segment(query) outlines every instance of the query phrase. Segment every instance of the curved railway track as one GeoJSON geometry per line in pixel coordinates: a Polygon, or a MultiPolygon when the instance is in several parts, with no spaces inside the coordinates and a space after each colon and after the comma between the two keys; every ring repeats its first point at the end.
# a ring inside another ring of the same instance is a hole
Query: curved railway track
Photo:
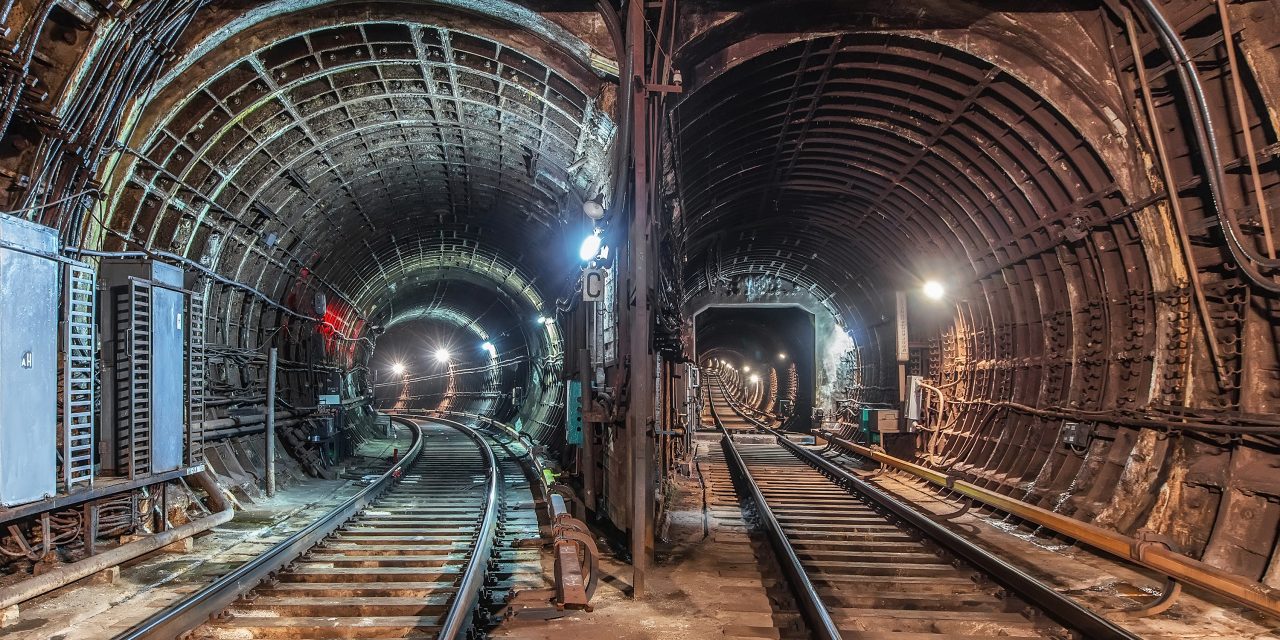
{"type": "Polygon", "coordinates": [[[735,411],[729,411],[718,414],[714,411],[714,407],[729,407],[729,402],[726,390],[718,375],[713,372],[705,374],[706,378],[715,383],[705,385],[708,401],[706,405],[711,411],[711,416],[716,428],[733,432],[751,433],[764,431],[761,427],[735,411]]]}
{"type": "Polygon", "coordinates": [[[118,639],[191,638],[464,638],[489,607],[481,595],[491,568],[490,581],[513,573],[501,563],[517,551],[504,548],[521,535],[537,536],[536,516],[531,525],[520,518],[519,531],[501,528],[504,506],[514,491],[522,509],[532,501],[517,497],[530,491],[525,478],[504,478],[521,469],[513,454],[503,447],[497,456],[487,436],[462,424],[440,419],[399,417],[398,421],[416,430],[415,443],[403,459],[351,500],[258,558],[121,635],[118,639]]]}
{"type": "Polygon", "coordinates": [[[889,494],[779,434],[774,443],[735,443],[733,435],[743,429],[725,428],[724,413],[743,419],[721,392],[712,413],[723,430],[722,446],[741,495],[750,502],[813,636],[824,640],[958,638],[1044,638],[1131,639],[1132,635],[959,536],[889,494]]]}

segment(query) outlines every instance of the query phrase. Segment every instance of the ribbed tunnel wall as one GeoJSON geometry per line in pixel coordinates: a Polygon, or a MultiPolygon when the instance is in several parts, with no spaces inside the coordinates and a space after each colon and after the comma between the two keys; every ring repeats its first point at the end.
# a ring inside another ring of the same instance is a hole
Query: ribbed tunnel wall
{"type": "MultiPolygon", "coordinates": [[[[41,220],[62,228],[71,245],[109,253],[143,251],[208,274],[200,286],[208,297],[212,384],[232,395],[260,386],[266,346],[280,346],[288,402],[314,406],[319,370],[353,370],[346,392],[361,393],[376,338],[387,327],[428,317],[458,331],[483,322],[486,333],[503,334],[525,364],[495,384],[476,373],[475,384],[528,390],[525,420],[548,421],[558,409],[560,336],[557,327],[533,322],[541,314],[556,319],[556,298],[573,282],[576,246],[582,231],[580,202],[603,189],[613,124],[599,108],[602,81],[586,62],[588,46],[557,24],[515,4],[497,3],[479,8],[343,2],[216,4],[138,2],[98,30],[92,65],[59,96],[64,111],[98,118],[101,138],[122,140],[95,155],[82,136],[75,147],[58,140],[22,154],[43,164],[44,189],[26,192],[25,203],[56,202],[39,210],[41,220]],[[476,290],[481,299],[501,300],[505,319],[498,325],[475,305],[476,290]],[[101,169],[98,186],[72,167],[78,157],[101,169]],[[102,203],[71,197],[81,182],[102,203]],[[162,47],[168,62],[156,60],[152,46],[162,47]],[[470,285],[438,287],[442,280],[470,285]]],[[[510,410],[512,406],[458,401],[454,410],[510,410]]],[[[31,128],[22,117],[14,125],[19,137],[31,128]]]]}
{"type": "MultiPolygon", "coordinates": [[[[914,369],[949,399],[913,445],[920,460],[1012,495],[1122,531],[1168,533],[1182,550],[1240,574],[1280,585],[1280,513],[1276,264],[1270,219],[1277,203],[1278,15],[1274,2],[1231,3],[1229,34],[1214,2],[1160,2],[1159,14],[1187,49],[1203,86],[1188,87],[1144,2],[917,1],[876,5],[822,2],[686,3],[673,56],[684,86],[670,98],[660,165],[673,227],[660,241],[682,287],[663,276],[659,300],[683,299],[685,315],[718,303],[800,304],[819,326],[816,403],[831,414],[839,404],[895,401],[894,291],[909,292],[914,369]],[[1086,448],[1061,447],[1058,431],[1066,421],[1086,423],[1095,436],[1086,448]],[[946,284],[946,300],[932,304],[916,294],[927,278],[946,284]],[[1212,144],[1197,139],[1195,120],[1204,118],[1212,144]]],[[[288,402],[309,405],[328,373],[346,369],[348,391],[361,389],[377,335],[415,325],[516,336],[529,362],[497,383],[543,392],[526,406],[552,431],[558,420],[562,329],[535,318],[561,318],[579,266],[572,258],[586,229],[580,203],[601,193],[615,212],[609,167],[617,51],[588,3],[199,2],[150,0],[125,6],[27,1],[4,4],[16,47],[6,62],[20,82],[3,86],[0,197],[5,209],[58,228],[68,246],[96,252],[145,252],[199,271],[209,302],[214,405],[258,394],[267,345],[282,346],[288,402]],[[498,294],[507,321],[479,320],[474,288],[498,294]]],[[[678,326],[676,309],[662,308],[662,329],[678,326]]],[[[485,389],[483,372],[457,388],[485,389]]]]}
{"type": "MultiPolygon", "coordinates": [[[[804,292],[831,308],[852,346],[829,353],[828,413],[843,403],[897,404],[894,291],[908,291],[913,349],[909,368],[945,393],[945,411],[929,413],[915,446],[919,461],[1028,501],[1129,533],[1142,529],[1170,535],[1183,550],[1273,585],[1278,578],[1275,544],[1277,485],[1255,471],[1277,464],[1274,410],[1276,379],[1275,304],[1263,285],[1250,287],[1215,226],[1209,189],[1193,180],[1197,157],[1182,91],[1146,21],[1133,27],[1150,80],[1168,163],[1162,164],[1152,141],[1121,12],[1100,8],[1064,16],[1043,5],[1015,16],[964,3],[823,11],[812,3],[773,3],[724,18],[688,21],[695,35],[680,55],[687,88],[671,118],[684,236],[686,298],[775,301],[804,292]],[[1058,431],[1067,420],[1095,429],[1090,446],[1073,450],[1060,444],[1058,431]],[[1163,190],[1163,165],[1180,181],[1181,226],[1163,190]],[[946,284],[947,298],[935,303],[918,294],[926,279],[946,284]],[[1222,437],[1241,426],[1250,436],[1222,437]]],[[[1227,196],[1247,213],[1259,192],[1251,190],[1227,73],[1219,28],[1211,6],[1172,4],[1165,11],[1199,57],[1228,163],[1227,196]]],[[[1258,148],[1276,144],[1274,121],[1261,108],[1268,90],[1247,84],[1275,66],[1269,55],[1246,58],[1247,110],[1258,148]]],[[[1277,168],[1263,155],[1261,184],[1274,199],[1277,168]]],[[[1261,35],[1255,21],[1242,48],[1256,53],[1274,35],[1261,35]]],[[[1258,254],[1266,245],[1257,224],[1244,231],[1243,243],[1258,254]]]]}

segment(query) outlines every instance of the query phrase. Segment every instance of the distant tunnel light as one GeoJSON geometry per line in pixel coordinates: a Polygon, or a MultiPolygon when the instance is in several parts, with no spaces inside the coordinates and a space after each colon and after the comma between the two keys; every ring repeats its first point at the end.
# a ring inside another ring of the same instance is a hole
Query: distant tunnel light
{"type": "Polygon", "coordinates": [[[391,365],[391,370],[394,375],[400,376],[406,374],[406,366],[401,362],[396,362],[391,365]]]}
{"type": "Polygon", "coordinates": [[[760,381],[760,376],[756,374],[752,374],[750,377],[750,381],[753,383],[759,383],[760,381]]]}
{"type": "Polygon", "coordinates": [[[451,354],[448,349],[442,347],[435,350],[434,356],[436,361],[443,364],[448,363],[451,359],[451,354]]]}
{"type": "Polygon", "coordinates": [[[486,352],[490,358],[495,358],[497,354],[495,345],[491,342],[487,341],[481,345],[482,350],[486,352]]]}
{"type": "Polygon", "coordinates": [[[744,365],[742,368],[743,373],[751,371],[750,370],[750,366],[744,365]]]}
{"type": "Polygon", "coordinates": [[[582,261],[589,261],[595,258],[600,252],[602,243],[602,239],[597,232],[593,232],[584,239],[580,247],[579,256],[582,261]]]}
{"type": "Polygon", "coordinates": [[[922,290],[925,296],[932,300],[941,300],[945,294],[945,288],[940,282],[933,280],[929,280],[924,283],[922,290]]]}
{"type": "Polygon", "coordinates": [[[778,354],[778,359],[781,360],[786,360],[788,356],[785,352],[783,352],[778,354]]]}

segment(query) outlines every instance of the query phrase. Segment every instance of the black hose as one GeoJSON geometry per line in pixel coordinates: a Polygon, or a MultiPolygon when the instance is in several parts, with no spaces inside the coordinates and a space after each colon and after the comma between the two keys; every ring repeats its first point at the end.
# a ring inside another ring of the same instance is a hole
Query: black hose
{"type": "MultiPolygon", "coordinates": [[[[1157,40],[1175,68],[1186,99],[1189,103],[1195,141],[1205,172],[1205,178],[1210,190],[1210,201],[1229,250],[1242,272],[1252,284],[1270,293],[1280,294],[1280,284],[1258,272],[1252,265],[1256,264],[1268,269],[1280,268],[1280,259],[1269,259],[1256,255],[1242,241],[1234,215],[1227,206],[1223,184],[1225,180],[1221,158],[1206,97],[1194,65],[1180,38],[1152,0],[1139,0],[1139,5],[1156,29],[1157,40]]],[[[1231,34],[1226,34],[1226,46],[1233,46],[1231,34]]],[[[1167,185],[1173,198],[1176,185],[1167,185]]],[[[1141,60],[1134,60],[1135,65],[1142,64],[1141,60]]]]}

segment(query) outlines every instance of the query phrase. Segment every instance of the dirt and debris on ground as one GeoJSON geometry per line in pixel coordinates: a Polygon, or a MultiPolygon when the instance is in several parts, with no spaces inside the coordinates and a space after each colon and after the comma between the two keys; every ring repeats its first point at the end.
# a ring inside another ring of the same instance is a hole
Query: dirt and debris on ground
{"type": "Polygon", "coordinates": [[[360,446],[355,456],[344,462],[345,471],[336,480],[310,479],[278,491],[275,497],[243,501],[233,520],[195,538],[190,552],[180,554],[157,552],[120,566],[119,575],[111,584],[93,576],[20,605],[18,619],[0,631],[5,640],[99,640],[115,636],[243,564],[317,519],[365,487],[359,478],[375,468],[386,468],[395,450],[404,451],[411,440],[407,429],[401,429],[395,439],[369,440],[360,446]]]}
{"type": "Polygon", "coordinates": [[[647,595],[641,600],[631,599],[632,567],[607,552],[607,543],[598,543],[603,552],[601,584],[592,601],[593,611],[564,612],[563,617],[548,621],[508,620],[495,631],[492,637],[525,640],[688,640],[718,638],[802,638],[798,616],[783,585],[766,564],[763,569],[758,554],[767,553],[766,543],[748,530],[716,437],[699,441],[690,476],[673,475],[676,488],[665,525],[665,539],[657,543],[655,563],[647,575],[647,595]]]}

